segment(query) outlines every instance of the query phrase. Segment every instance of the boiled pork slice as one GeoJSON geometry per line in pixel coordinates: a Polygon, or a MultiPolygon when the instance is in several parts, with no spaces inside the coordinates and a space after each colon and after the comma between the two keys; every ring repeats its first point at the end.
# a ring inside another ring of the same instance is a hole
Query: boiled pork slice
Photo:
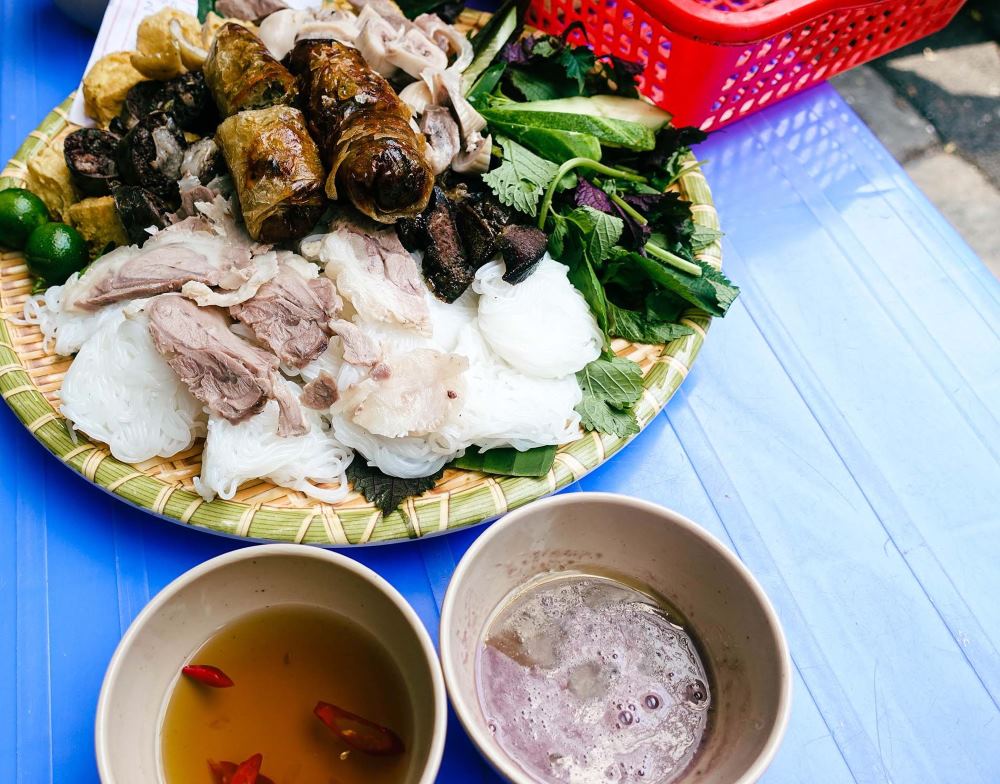
{"type": "Polygon", "coordinates": [[[212,232],[207,222],[198,218],[190,218],[158,233],[141,248],[134,246],[121,247],[100,258],[77,279],[67,284],[62,307],[67,310],[92,311],[111,304],[180,290],[187,282],[194,282],[210,287],[219,285],[235,271],[250,268],[252,257],[249,248],[234,245],[212,232]]]}
{"type": "Polygon", "coordinates": [[[331,281],[327,278],[318,276],[318,269],[299,257],[281,252],[284,256],[277,275],[259,289],[254,297],[231,308],[230,314],[249,328],[258,342],[268,347],[283,363],[296,368],[305,366],[325,351],[332,333],[330,323],[339,313],[342,303],[331,281]]]}
{"type": "Polygon", "coordinates": [[[357,365],[373,366],[380,362],[382,355],[382,349],[378,341],[373,338],[352,322],[341,319],[337,319],[330,324],[333,331],[341,340],[343,357],[346,362],[357,365]]]}
{"type": "Polygon", "coordinates": [[[224,310],[212,307],[200,307],[179,295],[171,294],[155,298],[146,307],[151,335],[156,348],[197,399],[203,402],[210,411],[234,424],[260,412],[270,398],[276,400],[279,406],[278,435],[302,435],[306,428],[298,402],[281,382],[277,371],[278,361],[275,356],[250,344],[231,331],[224,310]]]}
{"type": "Polygon", "coordinates": [[[337,405],[354,423],[375,435],[393,438],[431,433],[440,427],[463,402],[465,387],[464,374],[470,365],[464,356],[427,349],[415,349],[408,352],[388,355],[376,368],[384,366],[387,372],[368,376],[343,392],[337,405]]]}
{"type": "Polygon", "coordinates": [[[392,228],[379,228],[372,222],[355,219],[340,218],[331,223],[330,232],[323,237],[318,256],[325,265],[325,274],[335,282],[338,291],[362,319],[394,323],[428,336],[432,332],[427,298],[428,294],[415,259],[402,245],[392,228]]]}

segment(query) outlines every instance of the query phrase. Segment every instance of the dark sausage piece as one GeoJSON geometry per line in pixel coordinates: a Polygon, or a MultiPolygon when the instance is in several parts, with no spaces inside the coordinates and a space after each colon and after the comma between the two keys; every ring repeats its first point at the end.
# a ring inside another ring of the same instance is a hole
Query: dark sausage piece
{"type": "Polygon", "coordinates": [[[117,211],[130,242],[141,246],[150,236],[146,230],[150,227],[161,229],[167,225],[168,206],[153,193],[139,186],[125,185],[116,188],[113,194],[117,211]]]}
{"type": "Polygon", "coordinates": [[[516,225],[509,225],[502,230],[496,244],[505,261],[506,269],[503,280],[511,284],[520,283],[532,274],[547,248],[548,236],[536,227],[516,225]]]}
{"type": "Polygon", "coordinates": [[[119,143],[118,160],[119,171],[125,183],[144,187],[169,204],[175,204],[178,199],[177,181],[180,177],[182,160],[187,144],[185,137],[171,114],[164,112],[155,112],[140,120],[119,143]]]}
{"type": "Polygon", "coordinates": [[[81,193],[87,196],[106,196],[119,183],[119,174],[116,156],[119,138],[110,132],[94,128],[79,129],[67,136],[64,145],[65,161],[75,185],[81,193]]]}
{"type": "Polygon", "coordinates": [[[218,116],[215,105],[204,76],[201,72],[189,72],[167,81],[143,81],[135,85],[129,90],[118,119],[124,129],[130,129],[144,117],[153,112],[162,111],[171,113],[179,127],[192,132],[205,133],[213,130],[218,123],[218,116]]]}

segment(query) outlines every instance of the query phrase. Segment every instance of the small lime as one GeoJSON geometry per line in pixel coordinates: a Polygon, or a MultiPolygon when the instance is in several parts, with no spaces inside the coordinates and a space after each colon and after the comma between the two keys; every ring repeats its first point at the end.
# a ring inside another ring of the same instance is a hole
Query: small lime
{"type": "Polygon", "coordinates": [[[28,190],[17,188],[11,188],[0,191],[0,245],[19,250],[23,248],[32,231],[49,220],[48,211],[43,201],[28,190]]]}
{"type": "Polygon", "coordinates": [[[72,273],[80,270],[88,264],[89,260],[86,242],[81,234],[74,228],[62,223],[47,223],[35,229],[29,237],[24,249],[24,253],[27,265],[31,272],[51,285],[63,284],[72,273]]]}

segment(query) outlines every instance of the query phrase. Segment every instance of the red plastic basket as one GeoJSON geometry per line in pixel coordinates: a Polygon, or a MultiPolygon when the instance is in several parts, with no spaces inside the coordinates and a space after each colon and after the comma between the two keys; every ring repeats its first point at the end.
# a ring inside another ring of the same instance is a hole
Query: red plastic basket
{"type": "MultiPolygon", "coordinates": [[[[916,40],[946,26],[965,0],[698,0],[533,0],[527,15],[528,24],[556,34],[575,21],[582,22],[598,55],[610,53],[645,64],[641,85],[645,95],[674,115],[675,125],[695,125],[707,130],[718,128],[826,78],[916,40]]],[[[574,32],[574,43],[584,43],[582,33],[574,32]]]]}

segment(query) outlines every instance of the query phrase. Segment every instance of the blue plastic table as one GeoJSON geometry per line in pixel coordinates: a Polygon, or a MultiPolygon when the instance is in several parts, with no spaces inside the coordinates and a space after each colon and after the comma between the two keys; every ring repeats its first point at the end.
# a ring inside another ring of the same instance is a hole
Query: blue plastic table
{"type": "MultiPolygon", "coordinates": [[[[744,292],[726,320],[715,323],[695,368],[668,407],[627,450],[569,490],[610,490],[652,499],[699,521],[740,555],[764,585],[784,622],[796,668],[792,724],[766,782],[1000,782],[1000,424],[1000,286],[830,87],[820,87],[721,132],[701,148],[726,233],[725,267],[744,292]]],[[[92,488],[37,445],[6,408],[0,405],[0,764],[0,782],[96,782],[92,735],[94,710],[105,666],[124,629],[153,594],[186,569],[237,544],[144,515],[92,488]]],[[[41,118],[75,86],[93,39],[41,0],[0,0],[0,156],[6,160],[41,118]]],[[[453,566],[478,532],[471,530],[431,540],[349,552],[400,588],[432,631],[453,566]]],[[[494,782],[455,721],[451,722],[441,782],[494,782]]]]}

